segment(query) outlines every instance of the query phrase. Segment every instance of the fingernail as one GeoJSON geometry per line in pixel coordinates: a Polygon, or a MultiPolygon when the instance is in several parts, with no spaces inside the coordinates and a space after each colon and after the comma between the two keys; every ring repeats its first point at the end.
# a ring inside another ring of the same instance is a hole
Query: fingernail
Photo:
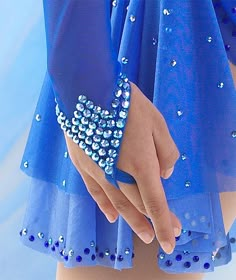
{"type": "Polygon", "coordinates": [[[154,237],[147,232],[142,232],[137,235],[140,237],[141,241],[142,240],[147,244],[151,243],[154,237]]]}
{"type": "Polygon", "coordinates": [[[117,218],[114,216],[110,214],[107,214],[105,215],[107,219],[110,223],[114,223],[115,222],[117,218]]]}
{"type": "Polygon", "coordinates": [[[161,245],[162,249],[168,254],[171,254],[172,253],[174,249],[172,245],[170,244],[172,243],[166,242],[162,242],[161,245]]]}
{"type": "Polygon", "coordinates": [[[175,237],[176,237],[180,236],[181,232],[181,229],[180,229],[176,227],[174,227],[174,231],[175,237]]]}

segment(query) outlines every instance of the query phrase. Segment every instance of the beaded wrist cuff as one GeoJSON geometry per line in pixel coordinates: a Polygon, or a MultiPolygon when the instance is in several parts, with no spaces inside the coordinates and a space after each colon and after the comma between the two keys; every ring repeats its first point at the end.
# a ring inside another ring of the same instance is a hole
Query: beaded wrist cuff
{"type": "Polygon", "coordinates": [[[117,88],[114,93],[114,98],[112,101],[110,110],[103,109],[99,106],[94,105],[93,101],[89,100],[85,95],[79,95],[74,116],[71,120],[67,119],[64,113],[60,111],[58,104],[56,106],[56,110],[57,120],[60,125],[62,130],[66,132],[67,136],[69,137],[84,150],[86,154],[92,158],[105,172],[109,176],[114,177],[114,173],[124,130],[126,124],[130,102],[130,96],[131,88],[127,76],[121,73],[120,72],[117,83],[117,88]]]}

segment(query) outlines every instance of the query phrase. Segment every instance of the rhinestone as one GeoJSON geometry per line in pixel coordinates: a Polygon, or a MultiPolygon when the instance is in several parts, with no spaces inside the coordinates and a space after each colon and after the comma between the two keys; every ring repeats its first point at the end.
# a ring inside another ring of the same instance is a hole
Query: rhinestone
{"type": "Polygon", "coordinates": [[[167,9],[164,9],[163,12],[164,15],[170,15],[171,14],[171,10],[167,9]]]}
{"type": "Polygon", "coordinates": [[[93,144],[92,143],[92,138],[88,137],[85,138],[85,143],[89,145],[93,144]]]}
{"type": "Polygon", "coordinates": [[[80,131],[78,134],[79,139],[85,139],[86,135],[84,132],[80,131]]]}
{"type": "Polygon", "coordinates": [[[210,264],[209,263],[205,263],[204,266],[205,269],[209,269],[210,268],[210,264]]]}
{"type": "Polygon", "coordinates": [[[157,39],[153,37],[152,40],[152,44],[155,46],[157,43],[157,39]]]}
{"type": "Polygon", "coordinates": [[[84,125],[87,125],[88,123],[88,119],[86,117],[82,117],[81,119],[81,123],[84,125]]]}
{"type": "Polygon", "coordinates": [[[102,119],[99,121],[99,126],[103,128],[105,128],[107,123],[106,120],[102,119]]]}
{"type": "Polygon", "coordinates": [[[88,118],[91,117],[92,114],[90,110],[86,109],[85,109],[83,113],[84,117],[88,118]]]}
{"type": "Polygon", "coordinates": [[[128,248],[126,248],[124,252],[126,255],[130,254],[130,249],[128,248]]]}
{"type": "Polygon", "coordinates": [[[85,149],[86,147],[86,145],[84,141],[80,141],[79,146],[80,148],[85,149]]]}
{"type": "Polygon", "coordinates": [[[93,122],[89,122],[89,128],[92,129],[96,129],[96,124],[93,122]]]}
{"type": "Polygon", "coordinates": [[[72,128],[72,132],[74,133],[78,133],[78,131],[79,131],[77,126],[73,125],[72,128]]]}
{"type": "Polygon", "coordinates": [[[110,130],[106,130],[106,132],[105,130],[103,134],[104,138],[107,138],[111,137],[112,133],[112,131],[110,130]]]}
{"type": "Polygon", "coordinates": [[[112,6],[115,7],[117,6],[117,0],[113,0],[112,2],[112,6]]]}
{"type": "Polygon", "coordinates": [[[87,99],[88,98],[84,95],[79,95],[78,100],[79,101],[83,103],[86,103],[87,99]]]}
{"type": "Polygon", "coordinates": [[[181,158],[184,162],[187,158],[187,155],[185,153],[181,155],[181,158]]]}
{"type": "Polygon", "coordinates": [[[59,115],[57,118],[57,122],[61,125],[62,123],[62,121],[59,115]]]}
{"type": "Polygon", "coordinates": [[[61,125],[61,129],[64,131],[66,131],[67,128],[65,124],[63,122],[61,125]]]}
{"type": "Polygon", "coordinates": [[[92,142],[92,149],[94,150],[98,150],[100,147],[98,143],[94,142],[93,144],[92,142]]]}
{"type": "Polygon", "coordinates": [[[130,19],[131,22],[135,22],[136,19],[134,15],[130,15],[129,19],[130,19]]]}
{"type": "Polygon", "coordinates": [[[60,110],[58,104],[56,106],[56,115],[58,116],[60,114],[60,110]]]}
{"type": "Polygon", "coordinates": [[[191,182],[190,181],[186,181],[185,183],[185,187],[188,188],[191,186],[191,182]]]}
{"type": "Polygon", "coordinates": [[[225,47],[226,51],[229,51],[231,47],[229,44],[226,44],[225,47]]]}
{"type": "Polygon", "coordinates": [[[112,139],[111,141],[111,145],[116,148],[119,147],[120,141],[117,139],[112,139]]]}
{"type": "Polygon", "coordinates": [[[183,252],[184,255],[189,255],[190,254],[189,251],[185,250],[183,252]]]}
{"type": "Polygon", "coordinates": [[[127,98],[128,100],[130,96],[130,92],[129,91],[125,91],[122,93],[122,97],[127,100],[127,98]]]}
{"type": "Polygon", "coordinates": [[[111,105],[112,105],[113,108],[117,108],[118,107],[120,103],[119,99],[114,99],[111,105]]]}
{"type": "Polygon", "coordinates": [[[71,257],[74,255],[74,251],[72,250],[73,249],[69,250],[68,254],[70,258],[71,257]]]}
{"type": "Polygon", "coordinates": [[[25,168],[28,168],[29,166],[29,165],[28,161],[25,161],[23,165],[24,165],[25,168]]]}
{"type": "Polygon", "coordinates": [[[100,106],[95,106],[93,110],[95,112],[93,113],[100,114],[102,110],[100,106]]]}
{"type": "Polygon", "coordinates": [[[26,236],[27,234],[27,229],[25,227],[22,231],[22,235],[26,236]]]}
{"type": "Polygon", "coordinates": [[[109,115],[109,111],[107,110],[102,110],[101,115],[102,118],[107,118],[109,115]]]}
{"type": "Polygon", "coordinates": [[[85,153],[89,156],[93,155],[92,154],[92,149],[90,147],[86,147],[88,148],[85,148],[85,153]]]}
{"type": "Polygon", "coordinates": [[[164,253],[160,253],[159,255],[159,259],[163,260],[165,258],[165,254],[164,253]]]}
{"type": "Polygon", "coordinates": [[[94,107],[94,103],[92,101],[88,100],[86,103],[86,107],[89,109],[93,109],[94,107]]]}
{"type": "Polygon", "coordinates": [[[194,262],[198,262],[199,261],[199,257],[198,256],[194,256],[193,259],[194,262]]]}
{"type": "Polygon", "coordinates": [[[66,133],[69,138],[72,138],[73,136],[73,134],[71,130],[67,130],[66,133]]]}
{"type": "Polygon", "coordinates": [[[68,152],[65,152],[64,154],[64,158],[68,158],[68,152]]]}
{"type": "Polygon", "coordinates": [[[113,133],[114,137],[117,138],[121,138],[123,133],[122,132],[121,130],[115,130],[113,133]]]}
{"type": "Polygon", "coordinates": [[[61,120],[65,121],[66,120],[66,116],[61,112],[60,111],[60,115],[59,115],[61,119],[61,120]]]}
{"type": "Polygon", "coordinates": [[[117,154],[116,150],[112,149],[111,148],[108,152],[108,155],[111,157],[115,158],[117,155],[117,154]]]}
{"type": "Polygon", "coordinates": [[[105,251],[105,255],[108,256],[110,255],[110,252],[107,248],[105,251]]]}
{"type": "Polygon", "coordinates": [[[90,249],[89,248],[85,248],[84,250],[84,254],[88,255],[90,253],[90,249]]]}
{"type": "MultiPolygon", "coordinates": [[[[97,153],[93,153],[92,155],[92,159],[95,161],[98,161],[99,159],[99,155],[97,153]]],[[[94,143],[93,142],[93,144],[94,144],[94,143]]]]}
{"type": "Polygon", "coordinates": [[[82,261],[82,257],[81,256],[77,256],[76,259],[77,262],[81,262],[82,261]]]}
{"type": "Polygon", "coordinates": [[[117,123],[116,121],[116,126],[119,128],[123,128],[125,125],[125,120],[123,119],[118,119],[117,123]]]}
{"type": "Polygon", "coordinates": [[[80,119],[82,117],[82,113],[77,111],[74,112],[74,116],[76,119],[80,119]]]}
{"type": "Polygon", "coordinates": [[[53,243],[52,237],[51,239],[50,237],[48,241],[49,245],[52,245],[53,243]]]}
{"type": "Polygon", "coordinates": [[[41,232],[40,232],[37,234],[39,239],[43,239],[44,238],[44,234],[41,232]]]}
{"type": "Polygon", "coordinates": [[[86,128],[83,124],[79,124],[79,130],[81,131],[85,131],[86,129],[86,128]]]}
{"type": "Polygon", "coordinates": [[[119,112],[119,116],[122,118],[126,118],[128,113],[127,111],[122,110],[119,112]]]}
{"type": "Polygon", "coordinates": [[[214,260],[215,262],[215,256],[212,254],[211,258],[213,262],[214,260]]]}
{"type": "Polygon", "coordinates": [[[71,124],[69,120],[67,119],[65,122],[66,127],[69,128],[71,127],[71,124]]]}
{"type": "Polygon", "coordinates": [[[110,118],[115,118],[117,114],[117,111],[113,109],[111,109],[110,112],[110,118]]]}
{"type": "Polygon", "coordinates": [[[75,135],[74,137],[73,135],[73,142],[77,144],[79,143],[79,137],[75,135]]]}
{"type": "Polygon", "coordinates": [[[185,262],[184,265],[185,268],[190,268],[191,267],[191,263],[189,262],[185,262]]]}
{"type": "Polygon", "coordinates": [[[77,118],[72,118],[72,124],[76,126],[78,126],[80,122],[79,121],[77,118]]]}
{"type": "MultiPolygon", "coordinates": [[[[120,97],[122,94],[122,90],[121,89],[117,89],[117,92],[116,90],[115,95],[116,97],[120,97]]],[[[122,84],[123,84],[123,83],[122,82],[122,84]]]]}
{"type": "Polygon", "coordinates": [[[81,112],[84,111],[85,108],[83,104],[79,103],[77,104],[76,105],[76,109],[81,112]]]}
{"type": "Polygon", "coordinates": [[[121,60],[122,64],[127,64],[128,62],[128,58],[124,57],[123,56],[121,60]]]}
{"type": "Polygon", "coordinates": [[[91,115],[91,119],[93,122],[97,122],[99,120],[99,116],[97,114],[93,114],[91,115]]]}
{"type": "Polygon", "coordinates": [[[183,115],[183,111],[182,110],[178,110],[177,113],[178,117],[181,117],[183,115]]]}
{"type": "Polygon", "coordinates": [[[172,261],[170,260],[168,260],[165,262],[166,266],[170,267],[171,265],[172,267],[172,261]]]}
{"type": "Polygon", "coordinates": [[[108,120],[107,123],[107,127],[111,128],[115,126],[115,121],[113,120],[108,120]]]}
{"type": "Polygon", "coordinates": [[[129,108],[129,101],[126,100],[122,102],[122,107],[126,109],[129,108]]]}
{"type": "Polygon", "coordinates": [[[102,135],[103,133],[103,128],[100,127],[96,129],[96,134],[98,135],[102,135]]]}
{"type": "Polygon", "coordinates": [[[60,238],[58,239],[60,243],[63,243],[64,241],[64,237],[62,235],[58,237],[60,238]]]}
{"type": "Polygon", "coordinates": [[[98,154],[101,156],[105,156],[106,154],[106,150],[101,148],[100,150],[99,148],[98,154]]]}
{"type": "Polygon", "coordinates": [[[94,247],[95,246],[95,242],[93,241],[91,241],[90,244],[91,247],[94,247]]]}
{"type": "Polygon", "coordinates": [[[93,141],[96,142],[100,142],[101,141],[101,137],[97,135],[94,135],[93,137],[93,141]]]}
{"type": "Polygon", "coordinates": [[[98,163],[98,165],[102,168],[103,168],[107,165],[106,164],[105,160],[101,159],[100,159],[98,163]]]}
{"type": "Polygon", "coordinates": [[[104,148],[109,146],[109,144],[108,140],[103,139],[101,142],[101,146],[104,148]]]}
{"type": "Polygon", "coordinates": [[[41,120],[41,115],[37,114],[35,118],[36,120],[36,121],[40,122],[41,120]]]}
{"type": "Polygon", "coordinates": [[[114,168],[111,166],[106,166],[105,168],[105,172],[110,175],[113,174],[114,168]]]}
{"type": "Polygon", "coordinates": [[[110,166],[114,165],[114,159],[109,157],[107,158],[106,159],[106,163],[109,167],[110,166]]]}
{"type": "Polygon", "coordinates": [[[224,84],[225,83],[222,82],[218,83],[218,88],[221,88],[221,90],[224,86],[224,84]]]}
{"type": "Polygon", "coordinates": [[[236,131],[232,131],[231,136],[234,138],[236,138],[236,131]]]}
{"type": "Polygon", "coordinates": [[[87,136],[92,136],[94,133],[95,132],[91,129],[86,129],[86,132],[87,136]]]}
{"type": "Polygon", "coordinates": [[[208,38],[207,36],[207,40],[210,44],[211,43],[213,39],[210,35],[208,38]]]}
{"type": "Polygon", "coordinates": [[[176,60],[172,60],[171,62],[171,66],[174,66],[172,67],[176,66],[177,62],[176,60]]]}

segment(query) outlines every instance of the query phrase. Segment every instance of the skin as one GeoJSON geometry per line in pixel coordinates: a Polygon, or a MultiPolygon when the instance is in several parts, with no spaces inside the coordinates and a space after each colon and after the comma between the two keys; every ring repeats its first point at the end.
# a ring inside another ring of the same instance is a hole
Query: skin
{"type": "MultiPolygon", "coordinates": [[[[123,216],[137,234],[134,238],[135,255],[133,268],[120,271],[102,267],[77,267],[70,269],[64,267],[63,263],[58,262],[56,280],[92,280],[97,279],[108,280],[134,280],[144,279],[151,280],[157,279],[166,280],[174,280],[178,279],[185,280],[198,280],[203,279],[204,275],[199,273],[193,274],[167,274],[159,269],[156,263],[156,254],[159,243],[164,241],[170,242],[173,247],[174,232],[173,228],[177,228],[176,232],[181,229],[181,225],[178,219],[169,211],[166,201],[162,186],[160,182],[160,177],[167,178],[172,174],[175,163],[179,155],[178,151],[168,131],[167,127],[163,118],[157,110],[152,107],[148,100],[142,105],[143,100],[140,90],[132,83],[133,99],[130,110],[131,114],[126,128],[126,132],[123,140],[118,167],[128,172],[136,178],[137,186],[128,186],[120,183],[120,191],[116,190],[114,192],[114,187],[105,182],[102,174],[90,160],[73,143],[70,139],[66,138],[67,144],[73,161],[78,170],[82,175],[89,191],[103,212],[112,222],[117,218],[118,213],[123,216]],[[152,238],[156,235],[156,238],[151,243],[141,237],[141,239],[136,236],[143,231],[149,233],[152,238]],[[151,219],[154,225],[154,233],[144,220],[144,215],[148,215],[151,219]],[[140,115],[145,121],[145,125],[140,126],[140,115]],[[153,122],[160,124],[157,129],[153,127],[153,122]],[[149,164],[150,160],[154,161],[154,169],[149,164]],[[141,110],[141,113],[135,114],[136,110],[141,110]],[[138,154],[142,161],[136,159],[138,154]],[[90,188],[91,184],[93,187],[92,192],[90,188]],[[157,136],[161,135],[161,141],[157,136]],[[167,238],[163,237],[167,233],[167,238]],[[150,167],[151,170],[146,174],[150,167]],[[137,149],[137,153],[133,152],[137,149]]],[[[236,207],[236,192],[220,193],[221,205],[225,228],[227,234],[235,219],[236,207]]],[[[236,86],[236,67],[230,63],[233,78],[236,86]]]]}

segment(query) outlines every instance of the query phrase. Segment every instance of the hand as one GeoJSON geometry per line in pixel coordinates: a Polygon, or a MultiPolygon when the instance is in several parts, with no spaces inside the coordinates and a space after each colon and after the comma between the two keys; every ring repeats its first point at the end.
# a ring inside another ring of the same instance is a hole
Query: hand
{"type": "Polygon", "coordinates": [[[89,192],[109,221],[114,222],[120,213],[136,234],[146,243],[150,243],[156,235],[158,241],[166,253],[171,253],[175,246],[175,236],[179,235],[181,231],[181,224],[174,214],[169,211],[164,191],[160,177],[168,178],[173,171],[175,163],[179,156],[178,150],[170,135],[165,121],[163,117],[153,104],[148,100],[135,84],[130,83],[132,92],[128,118],[122,142],[118,163],[118,168],[130,174],[135,178],[137,185],[126,184],[119,182],[120,190],[116,188],[107,181],[103,171],[90,157],[86,155],[82,149],[69,138],[65,136],[71,160],[81,175],[89,192]],[[145,216],[149,217],[152,221],[153,227],[150,224],[145,216]]]}

